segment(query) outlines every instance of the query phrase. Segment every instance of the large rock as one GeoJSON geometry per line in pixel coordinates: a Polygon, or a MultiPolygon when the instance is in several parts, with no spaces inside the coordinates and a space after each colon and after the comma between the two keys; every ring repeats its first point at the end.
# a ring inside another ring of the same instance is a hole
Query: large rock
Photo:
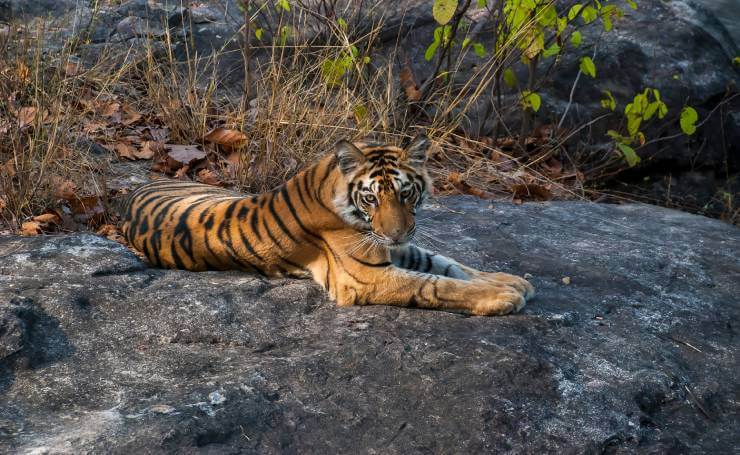
{"type": "Polygon", "coordinates": [[[539,295],[521,314],[497,318],[470,317],[451,313],[379,306],[338,308],[310,281],[280,280],[268,281],[241,273],[195,273],[149,269],[124,247],[93,235],[0,239],[0,453],[193,453],[481,453],[730,453],[739,449],[740,429],[738,326],[740,318],[740,229],[721,222],[647,205],[610,206],[581,203],[506,205],[458,197],[439,200],[419,217],[435,232],[434,248],[484,269],[531,274],[539,295]]]}

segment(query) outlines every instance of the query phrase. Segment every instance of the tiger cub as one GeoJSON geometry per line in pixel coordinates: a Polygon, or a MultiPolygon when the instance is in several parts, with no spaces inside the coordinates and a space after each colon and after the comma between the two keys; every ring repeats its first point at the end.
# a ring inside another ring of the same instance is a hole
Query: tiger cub
{"type": "Polygon", "coordinates": [[[429,140],[420,135],[405,149],[388,145],[353,144],[347,141],[338,142],[334,150],[275,190],[261,195],[244,196],[216,187],[181,181],[157,180],[140,187],[131,194],[124,207],[123,233],[132,246],[141,252],[156,266],[196,271],[240,269],[271,277],[282,276],[313,277],[340,306],[378,304],[465,311],[477,315],[500,315],[519,310],[535,294],[532,285],[523,278],[503,273],[481,272],[450,259],[410,244],[415,232],[415,215],[432,187],[426,168],[429,140]]]}

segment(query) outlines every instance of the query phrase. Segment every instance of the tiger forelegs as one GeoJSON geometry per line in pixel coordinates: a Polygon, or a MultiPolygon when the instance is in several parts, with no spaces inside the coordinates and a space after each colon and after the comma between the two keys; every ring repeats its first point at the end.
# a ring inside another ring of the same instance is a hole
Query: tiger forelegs
{"type": "Polygon", "coordinates": [[[399,267],[410,270],[464,280],[475,281],[480,280],[496,286],[509,286],[519,291],[526,300],[533,298],[535,294],[534,287],[525,278],[505,273],[483,272],[462,264],[450,258],[413,245],[408,245],[404,248],[393,250],[391,255],[393,263],[399,267]]]}
{"type": "Polygon", "coordinates": [[[475,280],[469,281],[429,274],[413,272],[389,266],[374,282],[358,288],[356,283],[352,286],[343,286],[336,295],[339,305],[366,304],[379,304],[449,310],[461,310],[477,315],[502,315],[520,310],[525,304],[524,295],[514,287],[504,284],[475,280]]]}

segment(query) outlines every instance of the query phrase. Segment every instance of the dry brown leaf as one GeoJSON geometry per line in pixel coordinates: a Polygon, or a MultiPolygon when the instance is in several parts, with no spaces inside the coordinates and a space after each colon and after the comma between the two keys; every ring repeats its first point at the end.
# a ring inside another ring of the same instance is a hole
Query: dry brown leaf
{"type": "Polygon", "coordinates": [[[83,132],[88,133],[92,133],[104,130],[108,127],[107,123],[92,121],[85,121],[83,127],[83,132]]]}
{"type": "Polygon", "coordinates": [[[422,93],[418,89],[410,65],[406,64],[399,75],[400,83],[404,90],[406,96],[409,101],[420,101],[422,93]]]}
{"type": "Polygon", "coordinates": [[[164,152],[164,144],[160,142],[156,141],[145,141],[141,143],[141,148],[136,156],[140,159],[152,159],[154,156],[164,152]]]}
{"type": "Polygon", "coordinates": [[[123,159],[123,158],[131,160],[136,160],[137,158],[136,156],[137,150],[134,146],[126,142],[119,142],[114,145],[114,149],[119,158],[123,159]]]}
{"type": "Polygon", "coordinates": [[[33,123],[37,112],[37,107],[28,106],[26,107],[22,107],[17,111],[16,116],[18,120],[18,125],[21,129],[33,123]]]}
{"type": "Polygon", "coordinates": [[[169,133],[168,128],[141,127],[137,127],[133,130],[138,133],[141,141],[155,141],[165,143],[169,137],[169,133]]]}
{"type": "Polygon", "coordinates": [[[552,199],[551,191],[545,186],[537,184],[515,184],[511,186],[511,190],[516,198],[545,201],[552,199]]]}
{"type": "Polygon", "coordinates": [[[23,236],[33,236],[41,234],[42,232],[40,223],[33,221],[29,221],[22,223],[20,234],[23,236]]]}
{"type": "Polygon", "coordinates": [[[0,165],[0,175],[3,174],[8,177],[11,178],[15,177],[16,173],[15,165],[13,159],[9,159],[4,165],[0,165]]]}
{"type": "Polygon", "coordinates": [[[76,186],[73,181],[67,180],[60,180],[54,183],[55,188],[54,191],[55,197],[67,200],[75,198],[77,190],[76,186]]]}
{"type": "Polygon", "coordinates": [[[177,162],[183,165],[187,165],[205,158],[207,153],[201,149],[199,145],[186,145],[166,144],[165,147],[168,152],[168,156],[177,162]]]}
{"type": "Polygon", "coordinates": [[[98,196],[86,196],[82,197],[78,197],[68,200],[69,205],[72,211],[74,220],[79,223],[94,224],[98,224],[103,221],[104,217],[105,211],[101,198],[98,196]]]}
{"type": "Polygon", "coordinates": [[[228,155],[228,156],[225,161],[233,165],[237,165],[240,163],[241,157],[241,153],[239,152],[233,152],[228,155]]]}
{"type": "Polygon", "coordinates": [[[125,245],[128,243],[126,241],[115,225],[111,224],[103,224],[97,229],[96,234],[102,236],[106,237],[107,239],[112,240],[125,245]]]}
{"type": "Polygon", "coordinates": [[[131,125],[137,122],[142,118],[142,114],[136,111],[129,105],[125,104],[123,107],[123,113],[119,122],[127,126],[131,125]]]}
{"type": "Polygon", "coordinates": [[[449,173],[448,178],[448,182],[453,185],[456,189],[462,193],[476,196],[482,199],[489,199],[493,197],[493,195],[486,191],[475,187],[465,182],[462,176],[459,172],[454,171],[449,173]]]}
{"type": "Polygon", "coordinates": [[[64,74],[69,77],[76,76],[81,72],[82,67],[80,61],[75,59],[69,58],[65,63],[64,70],[64,74]]]}
{"type": "Polygon", "coordinates": [[[47,224],[57,224],[61,223],[61,218],[55,213],[45,213],[45,214],[34,216],[32,220],[42,225],[47,224]]]}
{"type": "Polygon", "coordinates": [[[550,159],[543,163],[542,167],[546,175],[551,178],[557,178],[562,176],[563,167],[561,162],[554,158],[550,158],[550,159]]]}
{"type": "Polygon", "coordinates": [[[244,145],[248,139],[245,134],[237,130],[222,128],[216,128],[205,135],[204,140],[227,147],[235,148],[244,145]]]}
{"type": "Polygon", "coordinates": [[[185,165],[178,169],[175,173],[174,178],[179,179],[186,179],[187,177],[187,173],[188,173],[190,169],[188,165],[185,165]]]}
{"type": "Polygon", "coordinates": [[[120,120],[120,111],[121,107],[120,103],[116,102],[105,102],[101,104],[96,103],[97,104],[96,108],[96,112],[100,115],[106,117],[113,117],[117,116],[120,120]]]}
{"type": "Polygon", "coordinates": [[[210,185],[218,186],[222,186],[223,182],[220,179],[216,173],[208,169],[201,169],[197,174],[197,180],[202,183],[210,185]]]}

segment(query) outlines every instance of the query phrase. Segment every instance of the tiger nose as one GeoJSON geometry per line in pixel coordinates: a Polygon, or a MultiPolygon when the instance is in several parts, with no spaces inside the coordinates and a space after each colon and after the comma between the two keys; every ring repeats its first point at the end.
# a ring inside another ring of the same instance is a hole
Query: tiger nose
{"type": "Polygon", "coordinates": [[[396,242],[402,239],[405,235],[405,231],[400,227],[395,227],[390,229],[387,233],[391,240],[396,241],[396,242]]]}

